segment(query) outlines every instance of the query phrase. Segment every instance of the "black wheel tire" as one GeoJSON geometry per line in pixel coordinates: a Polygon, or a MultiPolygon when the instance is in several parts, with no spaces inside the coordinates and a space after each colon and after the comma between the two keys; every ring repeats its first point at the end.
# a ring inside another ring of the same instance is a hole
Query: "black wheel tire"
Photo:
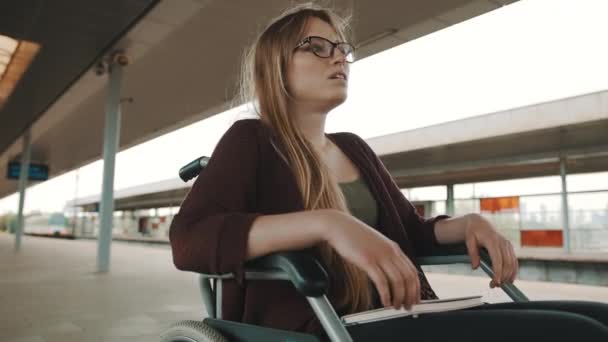
{"type": "Polygon", "coordinates": [[[229,340],[220,334],[218,331],[201,321],[186,320],[184,321],[180,321],[173,324],[161,335],[161,342],[229,342],[229,340]]]}

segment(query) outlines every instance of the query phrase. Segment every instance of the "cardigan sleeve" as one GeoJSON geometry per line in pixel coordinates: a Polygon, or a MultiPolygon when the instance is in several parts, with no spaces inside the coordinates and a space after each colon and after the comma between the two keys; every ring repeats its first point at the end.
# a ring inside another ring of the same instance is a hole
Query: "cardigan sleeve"
{"type": "Polygon", "coordinates": [[[408,236],[411,240],[416,254],[416,256],[425,256],[432,255],[435,248],[440,245],[436,237],[434,227],[436,222],[450,217],[446,215],[440,215],[430,218],[425,218],[419,215],[411,202],[405,197],[389,172],[380,159],[367,143],[359,136],[355,135],[357,139],[370,159],[373,163],[381,178],[390,196],[391,200],[395,206],[408,236]]]}
{"type": "Polygon", "coordinates": [[[221,138],[215,148],[206,168],[200,173],[181,205],[170,226],[170,242],[175,266],[181,270],[212,274],[234,273],[238,283],[242,285],[244,272],[243,265],[245,261],[249,232],[254,220],[262,214],[247,211],[255,200],[256,186],[256,174],[258,153],[257,134],[252,120],[241,120],[234,123],[221,138]]]}

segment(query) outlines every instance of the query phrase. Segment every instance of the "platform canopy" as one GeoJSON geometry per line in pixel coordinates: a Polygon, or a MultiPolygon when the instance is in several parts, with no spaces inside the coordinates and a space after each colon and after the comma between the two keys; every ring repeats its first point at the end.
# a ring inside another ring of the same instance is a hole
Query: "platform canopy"
{"type": "MultiPolygon", "coordinates": [[[[105,55],[117,49],[126,51],[131,63],[125,70],[122,90],[123,108],[120,141],[120,151],[225,110],[233,97],[242,53],[265,23],[293,2],[276,0],[257,1],[165,0],[44,1],[22,0],[0,2],[0,34],[40,43],[40,51],[6,103],[0,110],[0,173],[5,175],[8,162],[20,159],[21,147],[20,137],[31,124],[32,146],[32,162],[48,165],[51,178],[101,158],[106,95],[107,76],[96,74],[96,63],[105,55]]],[[[439,1],[417,0],[341,0],[334,3],[338,11],[352,10],[355,44],[359,47],[358,58],[363,58],[514,2],[510,0],[449,0],[439,1]]],[[[17,181],[1,177],[0,182],[0,199],[17,191],[17,181]]]]}
{"type": "MultiPolygon", "coordinates": [[[[382,161],[401,188],[409,188],[438,185],[459,184],[544,176],[560,176],[560,160],[565,157],[567,174],[608,171],[608,90],[510,109],[464,119],[372,138],[366,141],[382,161]]],[[[177,178],[140,185],[115,192],[116,211],[179,206],[190,188],[192,181],[186,184],[177,178]]],[[[97,194],[71,201],[65,205],[82,207],[86,211],[97,211],[101,196],[97,194]]]]}

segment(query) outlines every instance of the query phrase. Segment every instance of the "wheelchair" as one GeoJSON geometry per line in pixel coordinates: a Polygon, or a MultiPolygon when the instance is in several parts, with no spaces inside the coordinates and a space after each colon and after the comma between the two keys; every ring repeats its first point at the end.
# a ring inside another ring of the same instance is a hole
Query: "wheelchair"
{"type": "MultiPolygon", "coordinates": [[[[208,315],[204,320],[189,320],[176,322],[161,334],[161,342],[266,342],[271,341],[294,342],[320,342],[316,336],[299,332],[281,330],[230,321],[222,320],[222,280],[234,278],[233,274],[200,274],[199,281],[202,299],[208,315]]],[[[328,285],[328,275],[319,262],[309,254],[298,251],[290,251],[267,255],[247,262],[245,266],[245,279],[276,281],[290,281],[299,293],[306,297],[331,342],[348,342],[357,341],[356,336],[352,336],[337,314],[326,296],[328,285]]],[[[416,260],[421,265],[441,265],[461,263],[470,263],[465,244],[442,245],[433,256],[421,257],[416,260]]],[[[203,156],[189,163],[180,169],[179,176],[185,182],[197,176],[207,165],[209,157],[203,156]]],[[[530,300],[513,284],[502,284],[501,288],[513,301],[520,302],[530,300]]],[[[480,266],[488,276],[493,277],[491,261],[487,251],[480,250],[481,261],[480,266]]]]}

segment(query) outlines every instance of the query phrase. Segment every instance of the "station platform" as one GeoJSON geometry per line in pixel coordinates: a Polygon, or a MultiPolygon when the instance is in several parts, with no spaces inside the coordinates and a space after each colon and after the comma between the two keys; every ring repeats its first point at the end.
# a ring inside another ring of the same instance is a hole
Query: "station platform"
{"type": "Polygon", "coordinates": [[[197,274],[175,270],[168,245],[152,246],[121,243],[112,243],[110,272],[105,274],[96,273],[97,242],[93,240],[73,240],[23,236],[21,251],[17,255],[14,251],[14,236],[0,232],[0,342],[92,342],[157,341],[160,332],[173,321],[202,318],[205,313],[198,290],[197,274]]]}
{"type": "MultiPolygon", "coordinates": [[[[97,242],[93,240],[73,240],[23,236],[21,252],[14,253],[14,236],[0,232],[0,341],[5,342],[91,342],[154,341],[162,330],[175,321],[186,319],[202,319],[205,314],[198,288],[196,274],[176,270],[172,262],[169,246],[165,244],[141,244],[116,241],[112,242],[110,272],[105,274],[96,273],[97,242]]],[[[516,284],[532,299],[570,299],[608,302],[608,287],[518,280],[516,284]]],[[[501,291],[488,288],[489,279],[481,277],[450,274],[428,273],[429,280],[440,297],[482,294],[487,302],[510,301],[501,291]]]]}

